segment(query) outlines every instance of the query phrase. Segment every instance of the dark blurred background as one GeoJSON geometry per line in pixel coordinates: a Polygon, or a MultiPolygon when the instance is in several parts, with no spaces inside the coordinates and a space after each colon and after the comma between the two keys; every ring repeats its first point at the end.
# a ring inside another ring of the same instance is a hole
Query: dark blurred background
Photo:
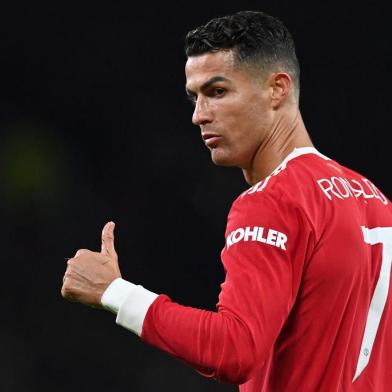
{"type": "Polygon", "coordinates": [[[78,248],[99,249],[101,229],[108,219],[116,222],[116,244],[124,277],[157,293],[165,293],[184,305],[214,309],[224,276],[220,261],[227,213],[234,198],[247,187],[239,169],[214,167],[201,140],[199,130],[191,124],[192,107],[185,98],[183,39],[187,31],[212,18],[243,9],[262,10],[282,18],[293,34],[302,68],[301,110],[316,147],[323,153],[368,176],[388,197],[392,196],[390,176],[390,139],[392,44],[389,13],[375,2],[365,6],[316,2],[312,3],[274,1],[223,2],[146,5],[135,8],[129,3],[116,3],[14,2],[0,8],[0,167],[1,256],[0,391],[235,391],[234,387],[203,378],[191,369],[155,349],[141,343],[137,337],[115,325],[114,315],[67,302],[60,297],[60,290],[67,257],[72,257],[78,248]]]}

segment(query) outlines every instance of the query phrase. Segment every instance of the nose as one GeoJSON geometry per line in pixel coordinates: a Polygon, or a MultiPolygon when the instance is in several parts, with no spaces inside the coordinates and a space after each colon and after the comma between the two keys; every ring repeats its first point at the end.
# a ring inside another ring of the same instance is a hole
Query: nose
{"type": "Polygon", "coordinates": [[[192,119],[193,124],[196,125],[200,126],[208,123],[212,121],[212,113],[207,100],[204,98],[199,96],[196,101],[196,102],[193,114],[192,119]]]}

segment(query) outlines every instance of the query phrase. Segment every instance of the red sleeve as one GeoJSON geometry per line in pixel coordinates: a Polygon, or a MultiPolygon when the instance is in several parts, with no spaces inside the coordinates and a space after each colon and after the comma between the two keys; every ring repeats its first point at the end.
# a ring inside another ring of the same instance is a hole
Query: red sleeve
{"type": "Polygon", "coordinates": [[[256,369],[261,367],[268,358],[274,343],[294,303],[299,286],[305,260],[313,245],[312,229],[301,211],[284,200],[284,196],[272,198],[263,193],[246,195],[238,199],[233,205],[229,215],[226,236],[226,245],[222,252],[222,260],[226,273],[225,281],[222,285],[216,312],[207,311],[183,306],[172,302],[168,296],[160,295],[150,307],[145,317],[141,336],[142,340],[167,352],[182,360],[204,375],[235,384],[240,384],[250,379],[256,369]]]}

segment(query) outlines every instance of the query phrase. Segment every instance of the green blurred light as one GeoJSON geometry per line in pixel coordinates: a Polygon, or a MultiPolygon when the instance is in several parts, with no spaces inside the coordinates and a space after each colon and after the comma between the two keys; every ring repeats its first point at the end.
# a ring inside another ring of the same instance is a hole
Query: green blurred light
{"type": "Polygon", "coordinates": [[[16,201],[31,200],[31,198],[44,201],[54,195],[59,195],[64,187],[67,176],[65,176],[64,151],[63,145],[55,136],[55,132],[32,124],[19,124],[9,128],[5,135],[0,147],[0,175],[2,191],[6,193],[12,200],[16,201]]]}

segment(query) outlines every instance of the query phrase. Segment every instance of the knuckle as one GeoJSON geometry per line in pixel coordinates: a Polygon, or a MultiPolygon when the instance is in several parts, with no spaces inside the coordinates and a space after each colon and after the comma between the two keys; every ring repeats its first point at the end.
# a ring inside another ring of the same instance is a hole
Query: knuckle
{"type": "Polygon", "coordinates": [[[80,249],[76,252],[75,257],[77,257],[85,254],[89,251],[87,249],[80,249]]]}
{"type": "Polygon", "coordinates": [[[73,276],[71,272],[67,270],[65,274],[64,273],[63,283],[63,287],[67,289],[70,289],[72,287],[73,281],[73,276]]]}
{"type": "Polygon", "coordinates": [[[69,296],[70,291],[66,284],[67,283],[64,283],[61,290],[61,293],[64,298],[67,298],[68,294],[69,296]]]}
{"type": "Polygon", "coordinates": [[[65,282],[62,287],[61,293],[64,298],[68,299],[72,299],[76,296],[74,296],[74,292],[71,287],[69,287],[65,282]]]}

